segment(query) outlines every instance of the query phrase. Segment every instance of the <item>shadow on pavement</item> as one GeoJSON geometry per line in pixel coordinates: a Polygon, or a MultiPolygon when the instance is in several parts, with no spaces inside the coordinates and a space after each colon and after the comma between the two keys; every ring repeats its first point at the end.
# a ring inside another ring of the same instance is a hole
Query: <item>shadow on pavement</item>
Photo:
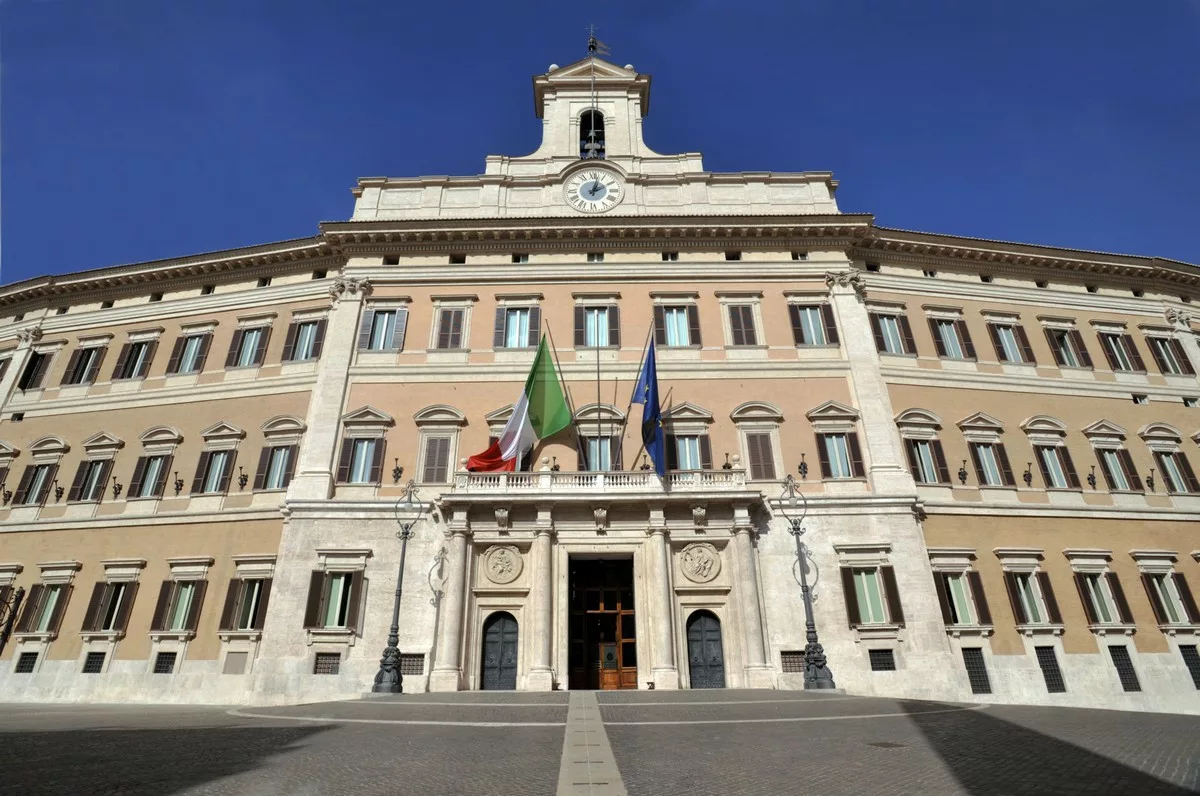
{"type": "Polygon", "coordinates": [[[1162,780],[1086,749],[990,715],[986,709],[927,714],[931,703],[900,701],[900,705],[959,782],[965,792],[977,796],[1008,796],[1012,794],[1092,794],[1117,793],[1141,796],[1181,796],[1197,792],[1162,780]]]}
{"type": "Polygon", "coordinates": [[[0,732],[0,794],[169,794],[253,769],[265,760],[330,727],[226,727],[206,728],[122,730],[0,732]]]}

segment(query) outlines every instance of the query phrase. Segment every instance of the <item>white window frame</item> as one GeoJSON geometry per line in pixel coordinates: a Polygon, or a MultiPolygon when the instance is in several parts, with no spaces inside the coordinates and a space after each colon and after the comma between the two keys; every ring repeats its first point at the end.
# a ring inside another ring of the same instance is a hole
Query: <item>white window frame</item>
{"type": "MultiPolygon", "coordinates": [[[[1027,578],[1029,592],[1020,591],[1019,596],[1026,605],[1031,597],[1035,602],[1040,621],[1020,622],[1018,617],[1017,631],[1024,635],[1047,634],[1057,637],[1062,635],[1064,628],[1062,623],[1051,623],[1045,597],[1042,593],[1037,574],[1043,570],[1044,548],[994,548],[993,553],[999,559],[1003,571],[1027,578]]],[[[1027,616],[1029,612],[1026,606],[1027,616]]]]}
{"type": "Polygon", "coordinates": [[[716,291],[722,320],[724,344],[727,349],[767,351],[768,346],[765,339],[766,329],[762,315],[762,303],[763,295],[761,291],[750,291],[736,292],[716,291]],[[730,311],[732,306],[750,306],[755,338],[755,344],[734,344],[730,311]]]}
{"type": "Polygon", "coordinates": [[[894,654],[899,654],[898,642],[902,640],[903,628],[890,614],[886,589],[881,573],[881,567],[895,565],[891,560],[892,547],[890,543],[867,543],[858,544],[835,544],[839,568],[849,568],[855,571],[855,599],[859,597],[857,572],[868,570],[872,572],[882,608],[882,621],[868,621],[862,610],[862,603],[859,599],[859,611],[862,624],[854,628],[856,640],[884,641],[884,646],[893,648],[894,654]]]}
{"type": "MultiPolygon", "coordinates": [[[[732,463],[734,469],[745,469],[747,480],[753,480],[749,452],[748,435],[753,434],[768,434],[771,448],[772,462],[776,480],[782,479],[787,471],[783,460],[780,439],[780,427],[784,419],[781,408],[769,403],[760,401],[748,401],[735,408],[729,415],[738,431],[741,455],[735,454],[732,463]]],[[[715,462],[713,466],[723,466],[715,462]]]]}
{"type": "MultiPolygon", "coordinates": [[[[1065,339],[1066,347],[1063,358],[1068,363],[1057,366],[1061,368],[1090,371],[1094,369],[1094,363],[1090,366],[1082,364],[1080,352],[1076,350],[1074,342],[1069,335],[1065,339]]],[[[1078,324],[1072,319],[1054,318],[1039,316],[1038,320],[1044,329],[1049,329],[1068,333],[1079,330],[1078,324]]],[[[1052,352],[1052,358],[1056,364],[1059,358],[1052,352]]]]}
{"type": "MultiPolygon", "coordinates": [[[[356,574],[361,578],[366,576],[367,562],[374,552],[369,548],[318,548],[316,552],[318,557],[317,569],[328,575],[356,574]]],[[[335,645],[344,652],[348,652],[348,648],[354,646],[357,637],[359,617],[347,617],[348,627],[335,627],[305,628],[309,645],[335,645]]],[[[367,601],[360,598],[359,611],[365,614],[367,601]]],[[[361,589],[361,579],[356,587],[361,589]]]]}
{"type": "Polygon", "coordinates": [[[428,443],[430,439],[437,437],[448,437],[450,441],[447,463],[447,474],[445,483],[453,483],[456,472],[463,468],[465,463],[458,460],[461,430],[467,421],[465,415],[455,408],[444,404],[439,404],[423,408],[414,415],[414,422],[418,428],[418,456],[416,462],[417,470],[413,477],[419,483],[423,483],[428,443]]]}
{"type": "MultiPolygon", "coordinates": [[[[375,440],[376,445],[386,438],[387,431],[395,425],[394,418],[370,405],[365,405],[358,409],[342,416],[342,433],[339,457],[345,445],[353,445],[359,440],[368,439],[375,440]]],[[[349,482],[336,484],[339,490],[364,490],[358,494],[373,494],[377,487],[383,486],[386,467],[382,467],[379,485],[372,482],[349,482]]],[[[355,494],[353,491],[345,494],[355,494]]]]}
{"type": "Polygon", "coordinates": [[[624,427],[626,416],[619,408],[610,404],[597,404],[593,402],[578,409],[575,415],[575,429],[585,444],[586,457],[585,462],[589,472],[612,472],[611,440],[616,440],[618,445],[623,441],[619,434],[624,427]],[[592,448],[598,438],[611,442],[607,447],[601,445],[601,450],[608,451],[604,454],[608,459],[609,468],[599,470],[593,467],[592,448]]]}
{"type": "Polygon", "coordinates": [[[1173,578],[1178,557],[1177,551],[1154,549],[1132,549],[1129,554],[1137,563],[1140,574],[1152,576],[1155,588],[1168,611],[1173,609],[1179,618],[1173,621],[1168,618],[1168,622],[1158,626],[1169,635],[1173,636],[1182,631],[1200,632],[1200,626],[1192,624],[1189,620],[1186,609],[1173,578]]]}
{"type": "MultiPolygon", "coordinates": [[[[949,634],[956,638],[966,634],[978,634],[985,637],[991,635],[994,629],[994,625],[985,625],[980,622],[979,611],[967,574],[975,570],[976,552],[973,548],[928,548],[931,568],[935,577],[950,576],[957,578],[962,587],[962,596],[966,603],[971,622],[957,622],[946,627],[949,634]]],[[[947,595],[955,612],[960,611],[949,591],[947,595]]]]}
{"type": "Polygon", "coordinates": [[[1106,577],[1111,571],[1112,550],[1089,548],[1069,548],[1063,550],[1063,554],[1069,561],[1073,574],[1082,574],[1090,577],[1087,582],[1089,598],[1097,615],[1097,622],[1090,625],[1090,629],[1099,636],[1111,633],[1123,633],[1131,636],[1135,629],[1134,624],[1124,624],[1106,577]],[[1109,613],[1109,619],[1105,620],[1100,614],[1104,612],[1109,613]],[[1103,602],[1102,606],[1096,603],[1097,597],[1103,602]],[[1089,579],[1095,575],[1095,583],[1089,579]],[[1104,611],[1096,610],[1102,607],[1104,611]]]}
{"type": "Polygon", "coordinates": [[[427,354],[444,357],[448,356],[456,358],[461,355],[469,354],[471,350],[470,332],[472,323],[473,308],[478,299],[478,295],[454,295],[452,296],[432,296],[433,308],[433,321],[431,325],[427,354]],[[449,348],[441,349],[437,347],[439,330],[442,310],[463,310],[463,319],[462,336],[459,348],[449,348]]]}

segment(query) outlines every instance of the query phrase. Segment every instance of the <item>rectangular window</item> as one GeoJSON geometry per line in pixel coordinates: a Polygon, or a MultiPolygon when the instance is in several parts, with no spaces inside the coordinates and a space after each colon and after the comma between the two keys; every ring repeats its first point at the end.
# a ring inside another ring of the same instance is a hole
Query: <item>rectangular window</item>
{"type": "Polygon", "coordinates": [[[586,261],[590,263],[599,263],[604,261],[604,252],[589,252],[586,256],[586,261]]]}
{"type": "Polygon", "coordinates": [[[669,346],[687,346],[691,344],[689,330],[687,307],[663,307],[663,313],[666,336],[665,344],[669,346]]]}
{"type": "Polygon", "coordinates": [[[1108,647],[1110,656],[1122,687],[1125,692],[1138,692],[1142,691],[1136,671],[1133,666],[1127,647],[1122,645],[1113,645],[1108,647]]]}
{"type": "Polygon", "coordinates": [[[83,674],[98,674],[103,672],[104,663],[106,656],[106,652],[88,652],[86,656],[82,671],[83,674]]]}
{"type": "Polygon", "coordinates": [[[172,355],[172,359],[168,366],[168,373],[175,374],[183,374],[200,372],[203,368],[211,338],[211,334],[206,333],[191,335],[178,339],[175,345],[175,350],[172,355]]]}
{"type": "Polygon", "coordinates": [[[29,355],[17,387],[22,391],[41,388],[44,377],[49,365],[52,354],[34,352],[29,355]]]}
{"type": "Polygon", "coordinates": [[[69,385],[89,384],[95,381],[106,349],[103,345],[77,349],[70,358],[62,384],[69,385]]]}
{"type": "Polygon", "coordinates": [[[586,466],[589,471],[612,471],[612,438],[607,436],[592,436],[586,438],[586,466]]]}
{"type": "Polygon", "coordinates": [[[381,310],[368,311],[363,320],[363,327],[360,333],[359,348],[363,350],[383,351],[388,350],[395,350],[400,348],[396,333],[401,310],[381,310]]]}
{"type": "Polygon", "coordinates": [[[946,594],[951,623],[957,625],[972,625],[976,624],[970,591],[970,587],[965,574],[957,573],[941,573],[946,594]]]}
{"type": "Polygon", "coordinates": [[[675,435],[674,439],[676,447],[677,470],[698,470],[702,469],[699,440],[698,436],[675,435]]]}
{"type": "Polygon", "coordinates": [[[590,307],[584,309],[584,344],[588,347],[603,347],[609,345],[609,307],[590,307]]]}
{"type": "Polygon", "coordinates": [[[1048,623],[1047,615],[1033,575],[1029,573],[1018,573],[1013,575],[1012,581],[1015,583],[1020,610],[1023,614],[1018,620],[1020,624],[1031,624],[1036,625],[1048,623]]]}
{"type": "Polygon", "coordinates": [[[1161,624],[1167,624],[1176,625],[1189,623],[1188,613],[1181,598],[1174,579],[1169,574],[1163,573],[1143,574],[1143,579],[1148,591],[1153,606],[1161,624]]]}
{"type": "Polygon", "coordinates": [[[270,581],[261,579],[240,581],[240,593],[235,592],[237,602],[235,607],[236,615],[235,629],[242,630],[262,629],[265,612],[266,598],[270,581]]]}
{"type": "Polygon", "coordinates": [[[966,359],[965,349],[959,335],[958,322],[954,320],[940,319],[934,319],[932,323],[936,346],[941,357],[953,359],[966,359]]]}
{"type": "Polygon", "coordinates": [[[1104,449],[1098,451],[1106,478],[1109,482],[1111,491],[1129,491],[1131,487],[1126,476],[1116,450],[1104,449]]]}
{"type": "Polygon", "coordinates": [[[1124,343],[1124,335],[1111,333],[1100,333],[1099,337],[1103,349],[1113,370],[1118,371],[1135,371],[1132,358],[1124,343]]]}
{"type": "Polygon", "coordinates": [[[831,305],[827,304],[813,305],[789,304],[789,314],[792,325],[794,341],[797,346],[811,346],[838,345],[839,339],[831,305]]]}
{"type": "MultiPolygon", "coordinates": [[[[29,631],[40,633],[51,632],[56,615],[60,612],[58,603],[63,599],[67,586],[59,584],[44,586],[41,595],[40,604],[36,606],[36,611],[28,628],[29,631]]],[[[29,599],[33,599],[32,593],[29,599]]]]}
{"type": "Polygon", "coordinates": [[[817,445],[822,475],[826,479],[861,478],[866,476],[856,433],[817,433],[817,445]]]}
{"type": "Polygon", "coordinates": [[[189,627],[189,616],[197,588],[196,582],[181,581],[174,584],[165,623],[163,629],[169,631],[181,631],[193,629],[189,627]]]}
{"type": "Polygon", "coordinates": [[[96,584],[104,588],[96,590],[100,597],[96,612],[93,616],[93,621],[89,630],[96,631],[112,631],[125,629],[121,626],[121,620],[127,617],[127,611],[122,612],[122,603],[129,589],[129,584],[122,582],[118,583],[96,584]]]}
{"type": "Polygon", "coordinates": [[[523,264],[529,262],[529,253],[512,253],[512,263],[517,264],[523,264]]]}
{"type": "Polygon", "coordinates": [[[1093,364],[1079,332],[1075,329],[1052,327],[1045,327],[1045,334],[1050,347],[1055,357],[1056,363],[1061,367],[1092,368],[1093,364]]]}
{"type": "Polygon", "coordinates": [[[1200,485],[1184,453],[1179,451],[1171,452],[1158,452],[1154,454],[1166,482],[1166,486],[1169,493],[1180,494],[1200,492],[1200,485]]]}
{"type": "Polygon", "coordinates": [[[235,354],[235,367],[250,367],[257,364],[255,355],[264,332],[262,328],[253,328],[244,330],[235,354]]]}
{"type": "Polygon", "coordinates": [[[1054,646],[1040,646],[1035,648],[1037,660],[1042,672],[1048,693],[1062,693],[1066,692],[1065,682],[1057,660],[1056,652],[1054,646]]]}
{"type": "Polygon", "coordinates": [[[223,492],[227,487],[229,479],[227,471],[231,463],[232,451],[209,451],[202,454],[201,469],[198,489],[193,489],[193,493],[206,494],[223,492]]]}
{"type": "Polygon", "coordinates": [[[757,345],[757,338],[752,305],[729,305],[728,310],[730,323],[732,346],[752,346],[757,345]]]}
{"type": "Polygon", "coordinates": [[[662,252],[661,259],[665,262],[673,262],[678,261],[679,257],[679,252],[662,252]]]}
{"type": "Polygon", "coordinates": [[[927,484],[950,483],[949,473],[940,441],[934,440],[920,440],[906,439],[905,443],[912,476],[917,483],[927,484]]]}
{"type": "Polygon", "coordinates": [[[746,433],[747,457],[751,480],[775,480],[776,472],[770,432],[746,433]]]}
{"type": "Polygon", "coordinates": [[[1196,688],[1200,691],[1200,651],[1198,651],[1197,645],[1179,645],[1181,656],[1196,688]]]}
{"type": "Polygon", "coordinates": [[[47,497],[57,466],[49,464],[27,466],[13,501],[17,505],[41,505],[47,497]]]}
{"type": "Polygon", "coordinates": [[[1146,338],[1150,350],[1161,372],[1167,375],[1195,375],[1194,367],[1177,338],[1151,336],[1146,338]]]}
{"type": "Polygon", "coordinates": [[[364,438],[366,439],[354,439],[351,444],[352,450],[348,483],[359,484],[372,483],[371,473],[375,450],[376,439],[364,438]]]}
{"type": "Polygon", "coordinates": [[[424,483],[444,483],[449,480],[450,472],[450,452],[452,438],[447,436],[440,436],[426,438],[425,455],[422,470],[424,483]]]}
{"type": "Polygon", "coordinates": [[[854,591],[857,602],[859,619],[861,624],[886,624],[888,619],[877,568],[869,569],[853,569],[853,576],[854,591]]]}
{"type": "Polygon", "coordinates": [[[177,656],[177,652],[158,652],[155,658],[153,673],[158,674],[170,674],[174,673],[177,656]]]}
{"type": "Polygon", "coordinates": [[[122,349],[112,376],[113,380],[125,380],[145,377],[151,363],[157,345],[156,341],[140,341],[126,344],[122,349]]]}
{"type": "Polygon", "coordinates": [[[978,481],[981,486],[1013,486],[1015,482],[1002,445],[998,443],[971,443],[970,447],[972,458],[974,462],[978,481]]]}
{"type": "Polygon", "coordinates": [[[22,652],[19,656],[14,671],[15,674],[30,674],[35,671],[38,657],[38,653],[34,652],[22,652]]]}
{"type": "Polygon", "coordinates": [[[340,628],[348,626],[349,616],[350,598],[354,577],[352,573],[334,573],[327,576],[324,600],[324,612],[322,618],[322,626],[326,628],[340,628]]]}
{"type": "Polygon", "coordinates": [[[287,488],[293,465],[293,458],[294,450],[293,446],[275,446],[268,449],[266,468],[262,489],[273,490],[287,488]]]}
{"type": "Polygon", "coordinates": [[[166,472],[169,467],[166,456],[140,457],[130,483],[129,494],[130,498],[140,498],[161,497],[166,482],[166,472]]]}
{"type": "Polygon", "coordinates": [[[506,348],[522,348],[529,347],[531,323],[531,308],[527,307],[511,308],[503,310],[503,326],[502,345],[506,348]]]}
{"type": "Polygon", "coordinates": [[[974,647],[962,647],[962,655],[971,688],[973,694],[990,694],[992,691],[982,648],[974,647]]]}
{"type": "Polygon", "coordinates": [[[340,668],[341,653],[315,653],[313,673],[317,675],[338,675],[340,668]]]}
{"type": "Polygon", "coordinates": [[[1091,608],[1091,619],[1098,624],[1111,624],[1117,621],[1117,616],[1100,575],[1092,573],[1078,573],[1077,577],[1085,600],[1091,608]]]}
{"type": "Polygon", "coordinates": [[[896,665],[894,651],[890,649],[869,649],[869,657],[870,667],[872,671],[896,671],[896,665]]]}
{"type": "Polygon", "coordinates": [[[871,313],[870,315],[877,350],[883,353],[901,355],[916,354],[916,349],[908,319],[903,315],[887,313],[871,313]]]}
{"type": "Polygon", "coordinates": [[[98,501],[102,500],[108,474],[113,462],[109,460],[93,460],[81,462],[68,496],[68,501],[98,501]]]}
{"type": "Polygon", "coordinates": [[[1078,488],[1078,483],[1072,484],[1068,476],[1068,468],[1062,454],[1064,449],[1058,446],[1040,446],[1034,448],[1042,473],[1046,488],[1051,489],[1057,489],[1078,488]]]}
{"type": "Polygon", "coordinates": [[[462,349],[463,345],[463,331],[465,310],[461,308],[444,308],[439,311],[438,331],[435,349],[444,350],[462,349]]]}
{"type": "Polygon", "coordinates": [[[294,323],[294,329],[290,331],[293,336],[291,351],[285,351],[284,361],[305,361],[317,358],[318,354],[316,347],[320,322],[316,320],[294,323]]]}
{"type": "Polygon", "coordinates": [[[1021,342],[1018,338],[1017,327],[1010,324],[989,324],[989,330],[992,335],[998,358],[1001,362],[1016,363],[1021,363],[1026,361],[1021,342]]]}

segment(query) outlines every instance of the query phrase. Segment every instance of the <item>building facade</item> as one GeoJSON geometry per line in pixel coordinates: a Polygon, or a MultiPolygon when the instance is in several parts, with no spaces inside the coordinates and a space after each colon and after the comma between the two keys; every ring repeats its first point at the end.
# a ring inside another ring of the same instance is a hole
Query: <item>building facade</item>
{"type": "Polygon", "coordinates": [[[26,281],[0,290],[0,597],[13,621],[0,662],[0,700],[282,703],[357,696],[371,689],[391,624],[409,479],[423,508],[407,542],[398,636],[405,690],[746,687],[802,688],[806,623],[792,520],[804,528],[815,623],[838,686],[853,694],[1199,712],[1200,487],[1190,463],[1200,454],[1200,356],[1190,302],[1200,291],[1200,269],[1188,263],[894,230],[838,210],[831,173],[708,173],[699,154],[659,155],[642,140],[651,82],[633,69],[591,58],[533,78],[543,144],[526,157],[489,156],[480,176],[359,179],[350,220],[322,224],[313,238],[26,281]],[[575,413],[575,427],[539,444],[516,473],[467,473],[464,459],[485,449],[510,417],[542,335],[549,335],[575,413]],[[671,469],[660,480],[640,448],[641,409],[629,401],[647,340],[655,339],[671,469]],[[803,497],[780,500],[789,474],[803,497]]]}

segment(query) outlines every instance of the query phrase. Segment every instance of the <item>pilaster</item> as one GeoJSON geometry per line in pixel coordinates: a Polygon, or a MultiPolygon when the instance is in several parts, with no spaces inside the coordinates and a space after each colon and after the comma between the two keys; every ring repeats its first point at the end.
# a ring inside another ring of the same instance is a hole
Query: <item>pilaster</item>
{"type": "Polygon", "coordinates": [[[7,405],[17,382],[27,363],[31,348],[42,339],[43,333],[40,325],[20,330],[17,334],[18,344],[11,354],[9,365],[2,380],[0,380],[0,410],[4,409],[7,405]]]}
{"type": "Polygon", "coordinates": [[[539,691],[553,690],[554,678],[551,662],[553,624],[552,611],[552,582],[553,528],[550,505],[538,506],[538,516],[533,549],[533,577],[531,585],[530,600],[534,633],[532,662],[526,682],[526,690],[539,691]]]}
{"type": "Polygon", "coordinates": [[[461,679],[460,653],[462,646],[462,628],[465,603],[468,539],[469,529],[464,515],[454,517],[449,531],[451,536],[446,567],[445,593],[442,605],[443,614],[439,623],[435,659],[429,682],[429,691],[434,692],[456,691],[460,689],[461,679]]]}
{"type": "Polygon", "coordinates": [[[752,536],[753,530],[745,507],[736,507],[733,545],[737,563],[738,579],[738,600],[740,604],[745,635],[745,650],[746,688],[774,688],[773,672],[767,664],[764,649],[764,630],[759,602],[758,585],[752,536]]]}
{"type": "Polygon", "coordinates": [[[649,592],[652,606],[651,617],[654,645],[652,661],[652,679],[656,688],[679,689],[679,677],[676,665],[673,627],[672,592],[670,581],[670,555],[666,537],[665,514],[663,506],[650,506],[650,515],[648,568],[649,592]]]}

